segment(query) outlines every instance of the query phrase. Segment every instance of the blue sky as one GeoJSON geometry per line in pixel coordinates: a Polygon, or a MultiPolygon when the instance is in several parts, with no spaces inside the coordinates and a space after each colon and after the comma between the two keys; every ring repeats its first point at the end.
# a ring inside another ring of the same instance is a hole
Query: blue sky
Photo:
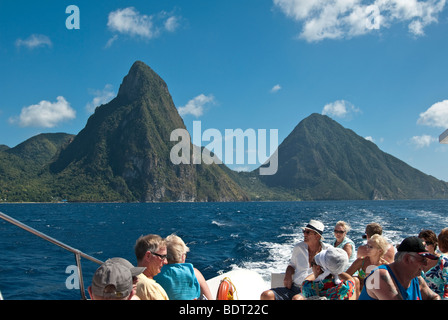
{"type": "MultiPolygon", "coordinates": [[[[448,182],[448,146],[438,144],[438,136],[448,128],[448,4],[443,0],[422,1],[412,0],[258,0],[228,1],[192,0],[93,1],[75,0],[22,1],[0,1],[0,143],[11,147],[39,133],[56,132],[78,133],[84,126],[95,107],[112,99],[116,94],[123,78],[137,59],[145,62],[166,81],[175,104],[179,109],[189,131],[195,121],[201,121],[202,131],[213,127],[224,134],[225,129],[278,129],[279,144],[301,120],[313,113],[324,113],[364,137],[373,141],[382,149],[424,172],[448,182]],[[74,11],[65,12],[69,4],[79,8],[79,20],[74,11]],[[79,28],[67,29],[67,18],[71,28],[79,21],[79,28]]],[[[249,169],[246,165],[233,165],[233,169],[249,169]]]]}

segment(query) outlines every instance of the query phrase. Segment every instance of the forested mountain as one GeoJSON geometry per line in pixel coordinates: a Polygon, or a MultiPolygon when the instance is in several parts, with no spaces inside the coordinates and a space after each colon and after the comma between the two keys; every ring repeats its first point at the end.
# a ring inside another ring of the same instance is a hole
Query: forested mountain
{"type": "MultiPolygon", "coordinates": [[[[278,148],[278,172],[273,175],[259,176],[258,171],[238,173],[221,164],[194,164],[193,160],[186,164],[174,164],[170,158],[170,152],[177,142],[170,139],[171,133],[177,129],[187,130],[173,102],[166,83],[149,66],[137,60],[124,78],[116,97],[107,104],[99,106],[88,120],[84,128],[76,135],[62,133],[37,135],[13,148],[0,144],[0,201],[62,201],[107,202],[224,201],[273,200],[388,199],[448,199],[448,184],[413,168],[402,161],[382,151],[373,143],[365,139],[326,116],[314,114],[302,120],[278,148]]],[[[190,150],[197,148],[189,140],[190,150]]]]}

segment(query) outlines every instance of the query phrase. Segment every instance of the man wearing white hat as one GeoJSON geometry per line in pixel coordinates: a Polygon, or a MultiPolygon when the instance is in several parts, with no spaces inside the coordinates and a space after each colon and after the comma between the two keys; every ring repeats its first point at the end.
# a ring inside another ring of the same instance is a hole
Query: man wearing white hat
{"type": "Polygon", "coordinates": [[[284,287],[274,288],[264,291],[261,295],[261,300],[290,300],[292,297],[301,292],[301,287],[303,282],[308,275],[312,274],[311,262],[317,253],[332,246],[322,242],[324,227],[323,223],[317,220],[310,220],[310,222],[303,228],[304,240],[295,245],[290,261],[285,273],[284,282],[284,287]]]}

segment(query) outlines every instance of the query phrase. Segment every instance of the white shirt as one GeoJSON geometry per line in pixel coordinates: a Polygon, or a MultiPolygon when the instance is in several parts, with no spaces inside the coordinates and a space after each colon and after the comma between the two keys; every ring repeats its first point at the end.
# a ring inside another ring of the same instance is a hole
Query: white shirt
{"type": "MultiPolygon", "coordinates": [[[[310,266],[309,260],[308,245],[302,241],[294,246],[291,258],[289,264],[293,269],[294,267],[295,272],[292,277],[293,278],[293,282],[295,286],[302,286],[303,282],[308,275],[312,274],[312,269],[310,266]]],[[[332,246],[322,242],[322,251],[327,249],[332,246]]]]}

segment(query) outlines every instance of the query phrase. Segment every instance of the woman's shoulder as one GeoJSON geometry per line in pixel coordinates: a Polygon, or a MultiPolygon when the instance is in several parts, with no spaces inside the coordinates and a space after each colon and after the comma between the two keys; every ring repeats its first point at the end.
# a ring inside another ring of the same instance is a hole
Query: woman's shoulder
{"type": "Polygon", "coordinates": [[[365,262],[366,256],[359,256],[361,257],[357,257],[356,260],[354,260],[353,264],[363,264],[361,263],[365,262]]]}

